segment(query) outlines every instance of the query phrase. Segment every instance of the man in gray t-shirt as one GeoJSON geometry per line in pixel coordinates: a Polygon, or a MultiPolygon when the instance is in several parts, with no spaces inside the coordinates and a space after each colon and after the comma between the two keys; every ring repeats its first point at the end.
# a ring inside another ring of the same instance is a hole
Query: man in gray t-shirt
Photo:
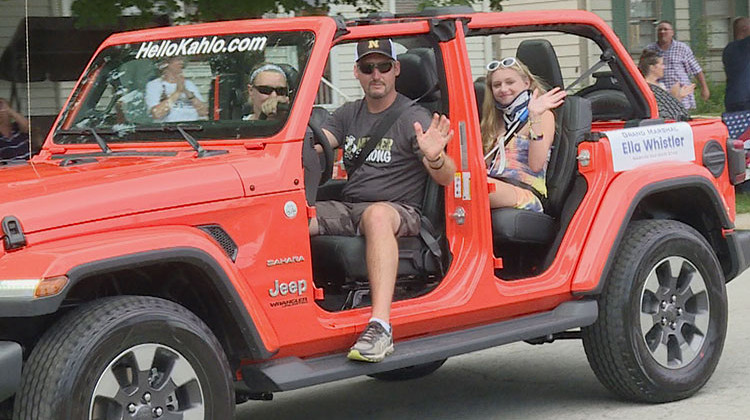
{"type": "Polygon", "coordinates": [[[441,185],[446,186],[452,182],[456,164],[443,150],[453,134],[448,117],[435,115],[431,118],[426,110],[416,105],[401,110],[398,117],[360,167],[352,173],[352,164],[368,140],[368,135],[384,113],[393,107],[401,107],[410,100],[395,91],[395,81],[400,71],[393,44],[388,38],[358,41],[354,74],[364,90],[365,99],[345,104],[339,108],[322,127],[332,147],[344,146],[344,162],[350,177],[343,191],[343,202],[329,201],[316,203],[317,217],[310,221],[310,235],[364,235],[366,242],[366,259],[372,298],[372,315],[366,328],[348,354],[349,359],[377,363],[393,351],[390,310],[398,266],[398,248],[397,237],[418,235],[420,226],[420,208],[428,175],[441,185]]]}

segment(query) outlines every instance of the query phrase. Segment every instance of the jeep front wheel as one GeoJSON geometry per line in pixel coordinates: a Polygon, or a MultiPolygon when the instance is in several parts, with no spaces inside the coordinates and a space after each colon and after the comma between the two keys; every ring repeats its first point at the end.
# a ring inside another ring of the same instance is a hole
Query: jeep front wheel
{"type": "Polygon", "coordinates": [[[32,352],[24,368],[20,395],[16,396],[15,419],[79,419],[102,420],[129,418],[198,419],[233,418],[234,396],[232,380],[227,360],[220,344],[205,324],[187,309],[173,302],[157,298],[129,296],[102,299],[83,306],[66,315],[45,334],[32,352]]]}
{"type": "Polygon", "coordinates": [[[679,222],[663,220],[636,221],[628,227],[599,300],[599,317],[593,325],[583,329],[583,343],[589,362],[597,377],[608,389],[625,398],[647,402],[666,402],[686,398],[699,390],[711,376],[719,360],[725,338],[727,322],[727,298],[722,270],[713,251],[704,238],[692,228],[679,222]]]}

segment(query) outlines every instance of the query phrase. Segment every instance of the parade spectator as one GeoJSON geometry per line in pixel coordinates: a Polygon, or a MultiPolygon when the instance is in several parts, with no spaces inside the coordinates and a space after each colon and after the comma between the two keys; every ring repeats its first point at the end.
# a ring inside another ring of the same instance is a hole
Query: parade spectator
{"type": "Polygon", "coordinates": [[[664,74],[664,66],[663,59],[657,51],[645,49],[641,54],[638,65],[640,71],[648,83],[655,97],[658,107],[659,117],[666,119],[671,119],[681,121],[689,120],[689,113],[679,100],[693,92],[694,84],[688,86],[680,85],[676,86],[671,93],[667,92],[665,86],[658,81],[664,74]]]}
{"type": "Polygon", "coordinates": [[[28,136],[29,126],[27,119],[12,108],[6,99],[0,97],[0,161],[19,160],[27,159],[30,157],[29,138],[28,136]]]}
{"type": "MultiPolygon", "coordinates": [[[[649,44],[646,48],[660,52],[664,60],[665,69],[663,77],[661,81],[667,89],[672,90],[677,83],[680,86],[687,86],[691,84],[690,78],[694,76],[698,81],[701,91],[701,96],[704,101],[708,100],[710,96],[710,92],[704,75],[701,67],[689,46],[684,43],[674,39],[674,31],[672,23],[668,21],[662,20],[657,24],[657,42],[649,44]]],[[[696,103],[694,95],[692,93],[682,98],[681,103],[688,109],[696,109],[696,103]]]]}
{"type": "Polygon", "coordinates": [[[725,100],[726,112],[733,112],[737,111],[750,110],[750,18],[746,17],[739,17],[734,22],[734,41],[730,42],[725,48],[722,55],[722,59],[726,76],[726,91],[725,100]]]}
{"type": "Polygon", "coordinates": [[[161,70],[161,76],[149,82],[146,86],[146,101],[150,113],[156,122],[170,122],[193,121],[207,118],[208,108],[196,85],[183,76],[184,59],[180,57],[169,57],[158,65],[161,70]]]}

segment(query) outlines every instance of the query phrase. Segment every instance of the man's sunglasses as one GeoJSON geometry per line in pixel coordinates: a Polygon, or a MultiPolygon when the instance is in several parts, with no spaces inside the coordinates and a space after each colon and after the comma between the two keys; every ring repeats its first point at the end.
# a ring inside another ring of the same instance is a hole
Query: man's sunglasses
{"type": "Polygon", "coordinates": [[[494,71],[501,67],[506,68],[511,67],[517,64],[517,61],[515,57],[507,57],[501,60],[494,60],[488,63],[486,67],[487,71],[494,71]]]}
{"type": "Polygon", "coordinates": [[[359,71],[365,74],[372,74],[376,67],[380,73],[386,73],[390,71],[393,67],[394,61],[384,61],[386,62],[371,63],[359,63],[357,64],[359,71]]]}
{"type": "Polygon", "coordinates": [[[264,95],[269,95],[275,91],[278,96],[287,96],[289,92],[288,87],[278,87],[258,85],[253,85],[254,88],[259,92],[264,95]]]}

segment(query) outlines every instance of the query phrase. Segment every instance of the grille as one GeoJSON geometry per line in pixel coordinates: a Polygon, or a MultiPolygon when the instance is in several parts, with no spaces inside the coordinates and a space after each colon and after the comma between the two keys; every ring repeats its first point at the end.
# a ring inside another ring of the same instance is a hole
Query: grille
{"type": "Polygon", "coordinates": [[[236,244],[229,235],[220,225],[204,225],[202,226],[198,226],[198,228],[210,235],[222,248],[228,257],[234,262],[237,256],[238,248],[236,244]]]}

